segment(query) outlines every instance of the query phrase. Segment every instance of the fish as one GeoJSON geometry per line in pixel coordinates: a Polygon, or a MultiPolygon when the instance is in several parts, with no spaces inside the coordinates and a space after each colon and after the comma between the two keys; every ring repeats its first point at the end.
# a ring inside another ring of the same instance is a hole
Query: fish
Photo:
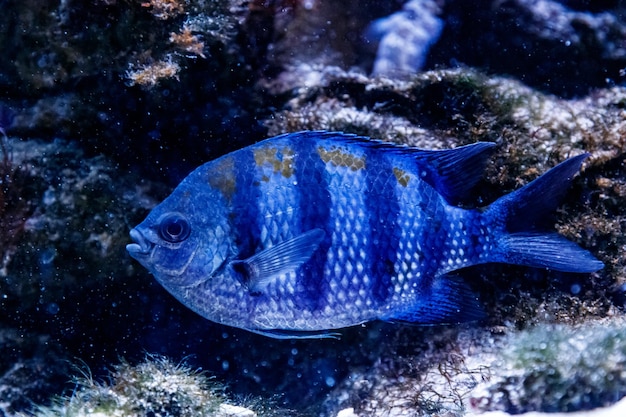
{"type": "Polygon", "coordinates": [[[211,321],[276,338],[314,338],[337,337],[337,330],[375,320],[419,324],[460,323],[481,320],[485,314],[477,295],[453,271],[484,263],[505,263],[577,273],[590,273],[603,268],[603,263],[575,243],[543,226],[544,220],[557,207],[589,153],[571,157],[528,184],[483,207],[464,208],[484,170],[496,144],[484,141],[447,150],[425,150],[344,133],[321,131],[305,131],[273,137],[215,159],[195,169],[129,233],[133,242],[126,246],[129,255],[145,267],[166,290],[187,307],[211,321]]]}

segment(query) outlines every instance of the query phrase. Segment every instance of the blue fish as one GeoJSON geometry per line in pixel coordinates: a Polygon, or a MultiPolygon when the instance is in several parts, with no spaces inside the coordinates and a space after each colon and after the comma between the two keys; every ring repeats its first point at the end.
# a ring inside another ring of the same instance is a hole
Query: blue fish
{"type": "Polygon", "coordinates": [[[540,220],[556,208],[587,154],[572,157],[529,184],[478,210],[458,208],[480,177],[495,144],[480,142],[450,150],[430,151],[390,144],[353,135],[318,131],[307,131],[274,137],[226,155],[197,168],[129,234],[134,242],[126,246],[129,254],[147,268],[162,285],[183,304],[209,320],[274,337],[331,337],[333,330],[374,320],[430,324],[466,322],[479,319],[484,315],[476,297],[463,282],[448,275],[453,271],[478,264],[498,262],[588,274],[604,267],[592,254],[556,233],[539,230],[540,220]]]}

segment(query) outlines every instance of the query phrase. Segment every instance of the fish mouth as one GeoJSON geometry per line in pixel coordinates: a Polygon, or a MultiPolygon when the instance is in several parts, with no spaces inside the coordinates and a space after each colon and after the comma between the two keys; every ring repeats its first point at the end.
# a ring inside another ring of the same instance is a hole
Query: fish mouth
{"type": "Polygon", "coordinates": [[[134,243],[126,244],[126,249],[133,258],[145,257],[149,255],[153,248],[154,244],[146,239],[142,233],[135,229],[130,230],[130,236],[134,243]]]}

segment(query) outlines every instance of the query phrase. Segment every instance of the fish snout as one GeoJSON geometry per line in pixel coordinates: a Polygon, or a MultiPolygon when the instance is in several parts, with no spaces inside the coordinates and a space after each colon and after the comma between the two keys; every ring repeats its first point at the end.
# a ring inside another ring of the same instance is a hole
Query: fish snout
{"type": "Polygon", "coordinates": [[[142,233],[136,229],[132,229],[130,232],[130,236],[134,243],[126,244],[126,249],[132,257],[136,258],[149,255],[154,245],[153,243],[146,239],[142,233]]]}

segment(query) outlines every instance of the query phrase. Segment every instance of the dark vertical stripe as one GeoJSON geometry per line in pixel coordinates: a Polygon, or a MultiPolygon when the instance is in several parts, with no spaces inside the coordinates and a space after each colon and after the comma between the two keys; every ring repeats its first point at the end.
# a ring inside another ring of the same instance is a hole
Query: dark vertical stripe
{"type": "Polygon", "coordinates": [[[369,261],[369,271],[371,278],[371,292],[373,300],[380,305],[385,303],[392,294],[392,278],[397,274],[394,269],[401,232],[400,227],[397,222],[400,211],[399,203],[396,194],[396,186],[397,180],[393,171],[393,155],[385,154],[383,150],[368,147],[366,167],[368,175],[366,177],[366,211],[369,215],[370,238],[368,247],[366,251],[369,261]]]}
{"type": "Polygon", "coordinates": [[[301,233],[314,229],[323,229],[326,234],[319,248],[302,269],[302,273],[299,279],[302,286],[302,301],[310,310],[316,310],[324,306],[320,303],[326,299],[325,295],[328,290],[328,283],[324,278],[324,271],[327,261],[327,254],[332,242],[332,233],[334,226],[330,224],[331,220],[331,207],[332,201],[328,189],[328,180],[325,172],[326,166],[317,153],[317,148],[320,144],[321,139],[312,138],[308,135],[294,136],[292,145],[297,155],[295,159],[295,171],[299,200],[300,223],[299,228],[301,233]]]}
{"type": "Polygon", "coordinates": [[[232,156],[234,160],[235,182],[236,188],[231,201],[232,206],[231,217],[231,222],[235,236],[235,242],[237,246],[238,253],[238,257],[241,261],[251,256],[260,248],[260,228],[261,222],[258,202],[260,198],[260,191],[258,186],[255,186],[257,169],[251,148],[245,148],[235,152],[232,156]]]}

